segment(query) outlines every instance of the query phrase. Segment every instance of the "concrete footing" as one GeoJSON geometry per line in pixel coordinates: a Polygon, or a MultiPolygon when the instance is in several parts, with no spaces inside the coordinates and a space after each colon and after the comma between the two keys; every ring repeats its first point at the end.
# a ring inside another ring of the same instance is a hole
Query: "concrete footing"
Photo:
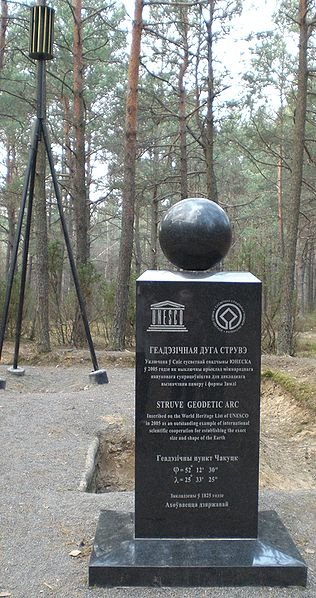
{"type": "Polygon", "coordinates": [[[7,371],[11,374],[18,376],[24,376],[25,372],[25,370],[24,368],[11,366],[12,367],[9,367],[7,371]]]}
{"type": "Polygon", "coordinates": [[[90,381],[96,384],[107,384],[108,382],[108,377],[105,369],[101,369],[90,372],[89,377],[90,381]]]}

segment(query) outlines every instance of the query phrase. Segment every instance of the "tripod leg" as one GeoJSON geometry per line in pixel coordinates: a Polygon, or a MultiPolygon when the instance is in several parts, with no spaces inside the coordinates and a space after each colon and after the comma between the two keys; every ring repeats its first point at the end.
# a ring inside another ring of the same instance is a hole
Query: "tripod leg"
{"type": "Polygon", "coordinates": [[[19,246],[21,235],[23,220],[27,198],[31,175],[35,164],[38,142],[38,138],[40,123],[38,119],[35,122],[32,135],[27,168],[26,170],[21,202],[18,219],[15,238],[8,275],[6,290],[2,315],[0,335],[0,360],[1,358],[2,352],[8,316],[10,302],[16,266],[19,246]]]}
{"type": "Polygon", "coordinates": [[[66,223],[62,206],[62,201],[57,178],[54,166],[53,156],[51,151],[46,123],[42,122],[42,131],[52,177],[54,189],[57,201],[59,213],[69,261],[76,290],[77,297],[84,326],[86,337],[89,347],[93,367],[95,371],[99,370],[98,364],[90,331],[85,305],[80,286],[78,274],[76,268],[66,223]]]}
{"type": "Polygon", "coordinates": [[[16,326],[15,347],[13,365],[13,370],[18,369],[18,361],[20,342],[23,314],[27,266],[31,225],[34,191],[36,168],[36,155],[32,167],[29,189],[29,197],[26,222],[23,248],[21,274],[20,288],[18,312],[16,326]]]}

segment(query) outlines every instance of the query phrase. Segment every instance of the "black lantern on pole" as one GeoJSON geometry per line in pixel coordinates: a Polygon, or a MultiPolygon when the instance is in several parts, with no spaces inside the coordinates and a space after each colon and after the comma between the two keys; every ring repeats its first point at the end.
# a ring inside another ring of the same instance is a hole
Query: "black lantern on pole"
{"type": "Polygon", "coordinates": [[[7,321],[14,278],[17,262],[19,245],[21,238],[24,215],[26,210],[26,220],[23,245],[19,301],[16,325],[15,346],[13,362],[13,366],[9,368],[10,372],[19,375],[24,374],[24,369],[18,367],[18,361],[23,311],[27,265],[36,172],[36,164],[39,142],[43,142],[48,160],[65,243],[87,341],[94,370],[90,374],[90,379],[99,384],[108,383],[106,371],[99,368],[90,331],[84,299],[81,289],[70,240],[62,205],[62,199],[54,163],[46,121],[45,98],[45,76],[46,66],[45,61],[53,58],[54,10],[46,5],[46,0],[39,0],[39,3],[31,8],[30,37],[30,47],[29,56],[38,61],[37,76],[37,113],[31,138],[28,163],[25,175],[22,197],[8,277],[0,331],[0,359],[2,351],[7,321]]]}
{"type": "Polygon", "coordinates": [[[39,4],[31,8],[30,31],[30,44],[29,55],[32,59],[41,60],[49,60],[53,58],[54,19],[55,10],[43,4],[39,4]]]}

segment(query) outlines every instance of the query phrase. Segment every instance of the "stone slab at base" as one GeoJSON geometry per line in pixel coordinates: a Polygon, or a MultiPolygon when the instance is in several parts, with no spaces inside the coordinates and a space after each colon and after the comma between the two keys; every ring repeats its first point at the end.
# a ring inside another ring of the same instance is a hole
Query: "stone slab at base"
{"type": "Polygon", "coordinates": [[[259,512],[259,534],[256,540],[200,540],[134,539],[134,513],[121,513],[104,509],[100,514],[92,553],[89,566],[89,585],[108,587],[135,586],[152,587],[171,586],[175,587],[224,586],[305,586],[307,578],[307,567],[282,522],[274,511],[259,512]]]}

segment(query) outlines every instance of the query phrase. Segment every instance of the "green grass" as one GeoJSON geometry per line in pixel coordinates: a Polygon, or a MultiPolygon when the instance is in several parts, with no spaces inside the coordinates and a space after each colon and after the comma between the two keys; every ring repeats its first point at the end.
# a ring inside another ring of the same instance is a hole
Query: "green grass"
{"type": "Polygon", "coordinates": [[[316,385],[306,382],[299,381],[287,374],[278,371],[266,370],[262,372],[262,379],[270,379],[287,391],[301,406],[306,408],[315,413],[316,413],[316,385]]]}
{"type": "Polygon", "coordinates": [[[303,330],[307,332],[310,331],[316,331],[316,311],[314,311],[310,313],[306,313],[304,316],[304,323],[303,330]]]}
{"type": "Polygon", "coordinates": [[[316,357],[316,341],[312,339],[307,338],[303,336],[302,336],[297,339],[296,349],[296,353],[303,357],[316,357]]]}
{"type": "Polygon", "coordinates": [[[313,312],[305,314],[303,319],[301,320],[299,330],[296,341],[296,353],[300,356],[305,357],[309,357],[316,358],[316,311],[313,312]]]}

